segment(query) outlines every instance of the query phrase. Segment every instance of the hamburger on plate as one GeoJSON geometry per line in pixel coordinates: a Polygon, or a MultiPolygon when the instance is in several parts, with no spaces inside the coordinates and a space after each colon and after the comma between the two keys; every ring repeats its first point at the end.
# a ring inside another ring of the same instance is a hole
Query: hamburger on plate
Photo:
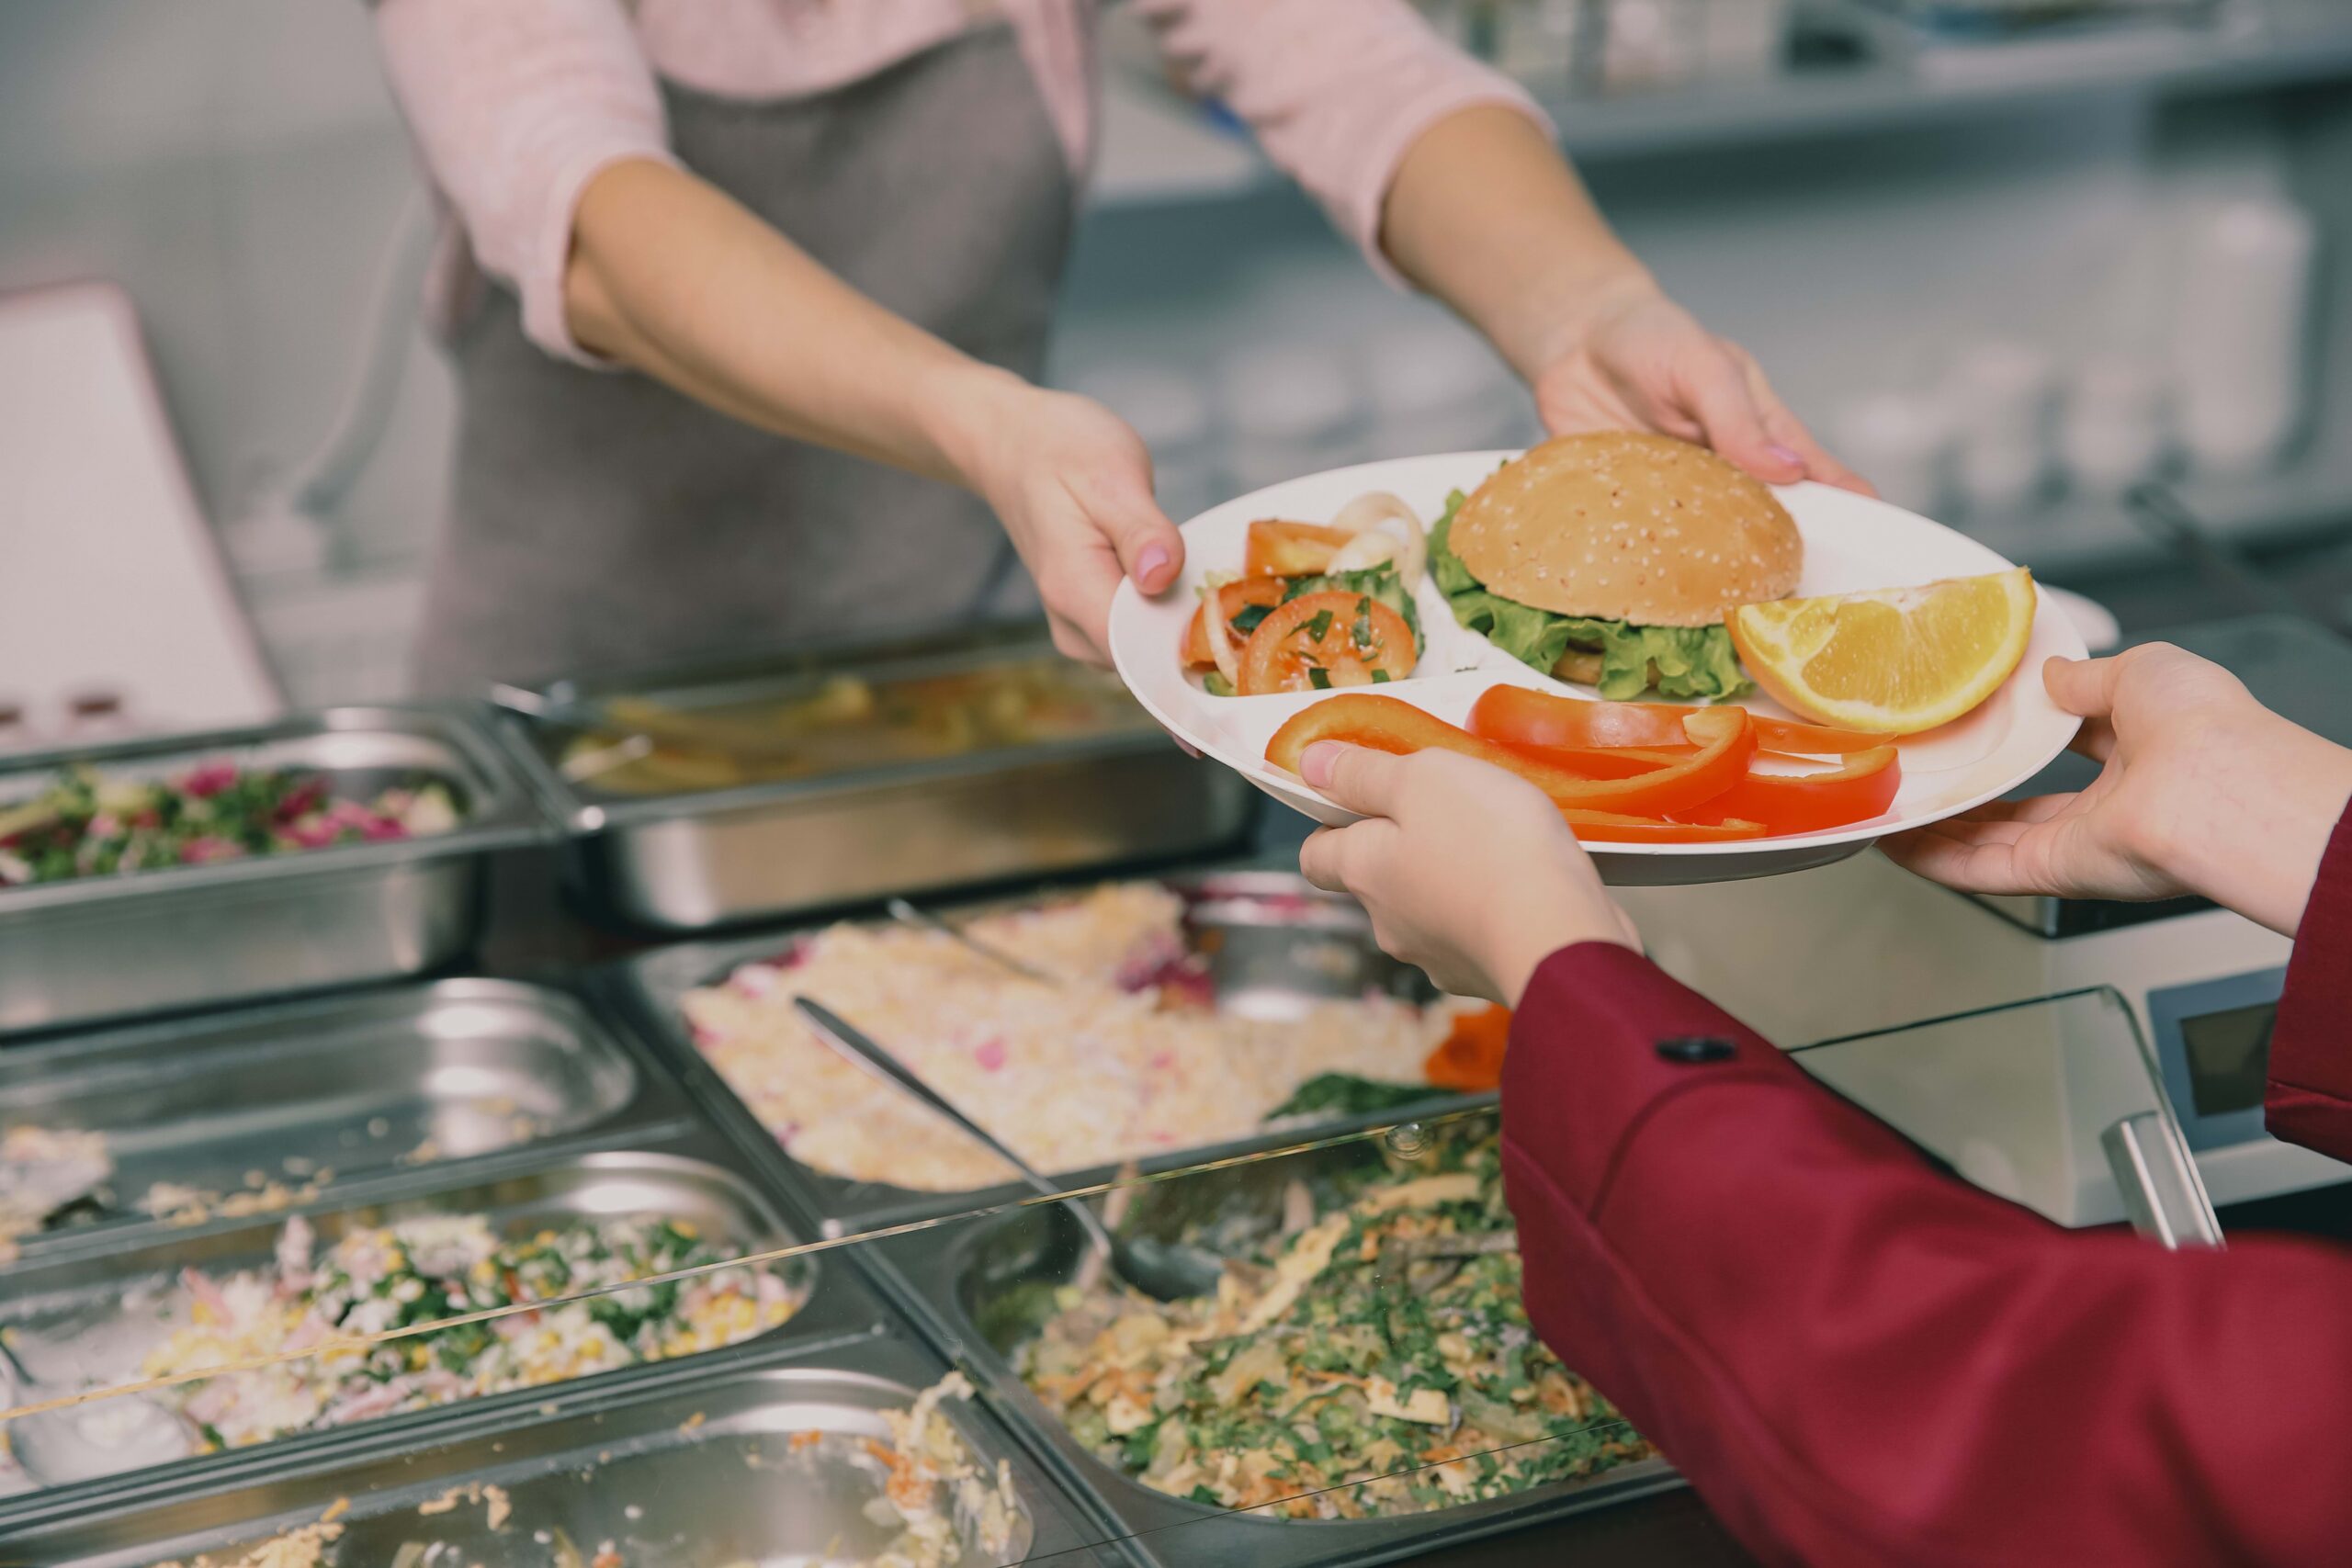
{"type": "Polygon", "coordinates": [[[1594,688],[1607,700],[1627,700],[1651,689],[1668,699],[1708,700],[1729,697],[1748,687],[1724,623],[1736,606],[1789,596],[1801,577],[1803,548],[1796,524],[1765,484],[1706,449],[1663,435],[1614,432],[1555,437],[1504,466],[1466,498],[1456,492],[1429,539],[1430,570],[1461,624],[1544,673],[1594,688]]]}

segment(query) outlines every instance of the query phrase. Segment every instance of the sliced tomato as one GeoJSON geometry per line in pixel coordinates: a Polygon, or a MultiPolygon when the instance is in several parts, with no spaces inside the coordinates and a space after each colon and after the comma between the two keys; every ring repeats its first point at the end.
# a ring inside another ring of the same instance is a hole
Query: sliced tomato
{"type": "MultiPolygon", "coordinates": [[[[1889,808],[1901,784],[1899,753],[1894,745],[1885,745],[1847,756],[1841,767],[1804,773],[1750,772],[1724,794],[1694,811],[1679,814],[1695,824],[1736,818],[1763,821],[1773,834],[1805,833],[1846,826],[1878,816],[1889,808]]],[[[1777,753],[1769,753],[1775,761],[1796,761],[1777,753]]]]}
{"type": "MultiPolygon", "coordinates": [[[[1684,740],[1683,723],[1691,714],[1720,710],[1670,705],[1600,702],[1570,698],[1512,685],[1498,685],[1485,692],[1472,711],[1469,727],[1473,733],[1490,739],[1546,747],[1597,749],[1671,746],[1684,740]]],[[[1886,744],[1886,737],[1760,716],[1753,717],[1758,745],[1776,751],[1839,756],[1869,750],[1886,744]]]]}
{"type": "Polygon", "coordinates": [[[1448,1036],[1424,1061],[1424,1076],[1432,1087],[1468,1092],[1481,1092],[1499,1087],[1512,1015],[1508,1009],[1491,1005],[1478,1011],[1461,1015],[1454,1020],[1448,1036]]]}
{"type": "Polygon", "coordinates": [[[1253,522],[1248,531],[1244,570],[1246,577],[1267,575],[1284,577],[1321,574],[1329,570],[1333,555],[1353,536],[1343,530],[1316,525],[1271,519],[1253,522]]]}
{"type": "Polygon", "coordinates": [[[1334,590],[1306,593],[1275,608],[1258,626],[1241,650],[1237,691],[1243,695],[1368,685],[1409,675],[1417,660],[1413,634],[1404,619],[1388,606],[1366,595],[1334,590]]]}
{"type": "MultiPolygon", "coordinates": [[[[1270,610],[1280,604],[1288,584],[1277,577],[1247,577],[1223,585],[1216,592],[1216,602],[1229,626],[1245,611],[1255,606],[1270,610]]],[[[1216,660],[1209,641],[1205,616],[1207,606],[1205,600],[1188,624],[1182,654],[1187,669],[1215,669],[1216,660]]],[[[1231,637],[1237,649],[1246,641],[1249,632],[1235,627],[1231,637]]]]}
{"type": "Polygon", "coordinates": [[[1297,773],[1306,748],[1318,740],[1337,740],[1402,755],[1433,748],[1453,750],[1494,764],[1533,783],[1559,806],[1602,813],[1664,818],[1703,805],[1727,790],[1744,774],[1756,746],[1747,710],[1732,707],[1692,710],[1685,724],[1686,739],[1698,744],[1690,755],[1629,778],[1590,780],[1527,749],[1514,749],[1483,739],[1391,696],[1358,693],[1323,701],[1292,716],[1268,742],[1267,760],[1297,773]]]}
{"type": "Polygon", "coordinates": [[[1730,818],[1713,821],[1679,821],[1563,807],[1562,814],[1579,840],[1601,842],[1664,843],[1735,841],[1764,838],[1774,830],[1760,822],[1730,818]]]}

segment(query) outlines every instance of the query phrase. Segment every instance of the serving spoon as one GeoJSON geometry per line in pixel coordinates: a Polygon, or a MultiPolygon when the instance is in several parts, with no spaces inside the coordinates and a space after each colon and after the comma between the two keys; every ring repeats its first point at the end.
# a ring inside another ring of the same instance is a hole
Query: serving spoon
{"type": "Polygon", "coordinates": [[[1200,1248],[1141,1238],[1131,1240],[1114,1235],[1087,1203],[1063,1195],[1060,1189],[928,1086],[866,1035],[811,998],[796,997],[796,1005],[821,1038],[846,1057],[953,1123],[1014,1170],[1026,1186],[1064,1207],[1087,1237],[1097,1267],[1107,1268],[1113,1278],[1156,1300],[1170,1302],[1213,1293],[1223,1270],[1223,1261],[1200,1248]]]}
{"type": "Polygon", "coordinates": [[[888,899],[886,908],[894,919],[910,928],[944,935],[967,951],[1020,977],[1049,987],[1059,987],[1062,981],[973,936],[942,918],[916,907],[901,897],[888,899]]]}

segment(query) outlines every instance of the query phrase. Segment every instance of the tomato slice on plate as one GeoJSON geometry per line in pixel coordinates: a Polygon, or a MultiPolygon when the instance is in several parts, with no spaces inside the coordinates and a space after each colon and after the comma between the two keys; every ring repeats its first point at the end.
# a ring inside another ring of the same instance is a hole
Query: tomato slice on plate
{"type": "MultiPolygon", "coordinates": [[[[1844,757],[1841,767],[1799,773],[1751,772],[1702,808],[1679,815],[1696,824],[1736,818],[1764,822],[1772,834],[1799,834],[1848,826],[1881,815],[1890,807],[1900,786],[1901,772],[1897,749],[1890,744],[1844,757]]],[[[1777,761],[1797,761],[1776,753],[1766,753],[1777,761]]]]}
{"type": "Polygon", "coordinates": [[[1728,817],[1710,821],[1678,821],[1562,807],[1562,814],[1579,840],[1590,842],[1668,843],[1728,842],[1761,839],[1774,831],[1763,823],[1728,817]]]}
{"type": "Polygon", "coordinates": [[[1353,537],[1346,531],[1311,524],[1276,520],[1253,521],[1248,531],[1244,568],[1245,577],[1319,575],[1329,570],[1332,557],[1353,537]]]}
{"type": "MultiPolygon", "coordinates": [[[[1682,724],[1692,714],[1717,710],[1674,705],[1600,702],[1575,699],[1511,685],[1498,685],[1483,694],[1471,713],[1469,728],[1482,738],[1522,745],[1582,749],[1649,748],[1680,744],[1686,739],[1682,724]]],[[[1752,718],[1758,745],[1775,751],[1836,756],[1868,751],[1886,744],[1886,737],[1756,716],[1752,718]]]]}
{"type": "Polygon", "coordinates": [[[1412,631],[1396,612],[1368,595],[1333,590],[1306,593],[1278,606],[1261,622],[1241,650],[1237,692],[1243,695],[1368,685],[1404,678],[1413,671],[1417,659],[1412,631]]]}
{"type": "MultiPolygon", "coordinates": [[[[1225,584],[1216,591],[1215,599],[1229,627],[1252,607],[1270,610],[1280,604],[1288,586],[1283,579],[1275,577],[1248,577],[1225,584]]],[[[1216,669],[1216,657],[1209,642],[1206,618],[1207,604],[1205,600],[1189,622],[1182,651],[1185,666],[1193,669],[1216,669]]],[[[1249,629],[1234,628],[1231,638],[1237,649],[1245,643],[1255,625],[1253,620],[1249,629]]]]}

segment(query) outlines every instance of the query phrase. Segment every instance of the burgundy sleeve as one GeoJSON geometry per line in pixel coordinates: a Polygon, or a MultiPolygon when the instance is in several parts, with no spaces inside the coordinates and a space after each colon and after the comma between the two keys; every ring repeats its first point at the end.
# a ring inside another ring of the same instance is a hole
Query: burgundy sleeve
{"type": "Polygon", "coordinates": [[[2348,810],[2332,833],[2297,933],[2269,1046],[2264,1121],[2272,1135],[2352,1162],[2352,810],[2348,810]]]}
{"type": "Polygon", "coordinates": [[[1555,953],[1537,973],[1515,1023],[1503,1087],[1505,1173],[1525,1257],[1526,1303],[1538,1333],[1656,1440],[1730,1529],[1767,1561],[1835,1564],[2337,1562],[2352,1535],[2352,1430],[2341,1409],[2352,1379],[2352,1254],[2291,1239],[2254,1239],[2223,1251],[2169,1253],[2124,1234],[2072,1232],[1938,1173],[1905,1140],[1819,1085],[1769,1043],[1629,951],[1589,943],[1555,953]]]}

